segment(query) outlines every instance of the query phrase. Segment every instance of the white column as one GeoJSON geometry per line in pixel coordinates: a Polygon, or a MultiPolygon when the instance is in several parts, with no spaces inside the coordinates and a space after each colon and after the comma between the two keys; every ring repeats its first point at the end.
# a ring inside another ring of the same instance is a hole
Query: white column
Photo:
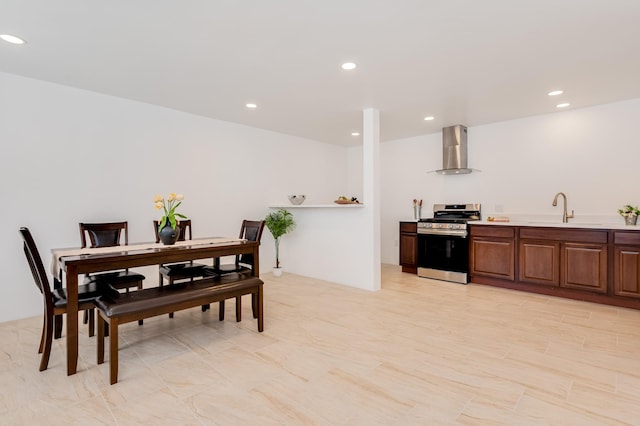
{"type": "Polygon", "coordinates": [[[368,108],[363,111],[363,200],[365,208],[364,220],[366,243],[363,248],[367,251],[366,256],[369,272],[367,276],[367,288],[376,291],[381,288],[380,210],[380,133],[380,114],[378,109],[368,108]]]}

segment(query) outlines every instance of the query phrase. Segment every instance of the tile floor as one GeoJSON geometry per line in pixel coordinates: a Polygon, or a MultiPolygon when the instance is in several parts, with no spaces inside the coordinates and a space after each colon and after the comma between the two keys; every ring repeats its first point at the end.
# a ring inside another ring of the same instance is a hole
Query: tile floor
{"type": "Polygon", "coordinates": [[[75,376],[66,377],[63,339],[55,341],[48,371],[38,372],[37,348],[42,318],[37,317],[0,324],[0,425],[177,425],[595,425],[640,425],[640,311],[624,309],[476,285],[463,285],[433,281],[401,273],[398,266],[383,265],[383,290],[368,292],[290,274],[277,278],[265,275],[265,333],[259,333],[251,316],[249,298],[244,298],[242,323],[234,322],[234,301],[227,303],[226,321],[218,322],[217,306],[203,314],[200,309],[178,312],[173,320],[164,316],[122,326],[119,383],[108,385],[108,364],[96,365],[95,338],[87,338],[85,325],[81,327],[79,372],[75,376]]]}

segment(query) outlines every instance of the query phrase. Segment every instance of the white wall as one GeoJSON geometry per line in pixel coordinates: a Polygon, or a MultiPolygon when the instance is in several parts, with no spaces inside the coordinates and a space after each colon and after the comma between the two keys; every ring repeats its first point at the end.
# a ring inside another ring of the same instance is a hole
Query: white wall
{"type": "MultiPolygon", "coordinates": [[[[626,101],[468,128],[469,167],[483,170],[466,175],[444,176],[426,172],[442,168],[442,141],[440,133],[388,142],[381,144],[381,230],[382,262],[398,264],[398,220],[412,220],[412,199],[424,199],[423,217],[429,217],[433,203],[472,202],[482,203],[483,216],[525,214],[554,215],[560,218],[562,213],[561,207],[552,207],[553,196],[560,191],[565,192],[568,198],[568,208],[575,210],[576,219],[592,216],[607,217],[618,221],[616,210],[626,203],[640,204],[639,178],[640,144],[636,125],[640,120],[640,99],[626,101]]],[[[360,147],[349,149],[349,170],[357,169],[360,147]]],[[[349,188],[354,192],[361,185],[357,180],[358,174],[349,172],[349,188]]]]}
{"type": "MultiPolygon", "coordinates": [[[[21,226],[30,226],[46,262],[52,247],[78,246],[78,221],[129,220],[131,241],[152,241],[151,220],[158,216],[151,200],[156,193],[181,192],[186,196],[182,211],[194,221],[195,236],[236,235],[242,218],[263,218],[270,203],[287,203],[286,194],[306,193],[308,204],[328,203],[340,194],[362,198],[362,147],[344,148],[57,85],[0,73],[0,140],[4,149],[0,159],[0,178],[3,201],[1,221],[5,236],[0,243],[5,282],[0,288],[0,321],[41,314],[41,301],[30,276],[17,230],[21,226]]],[[[484,171],[468,175],[444,176],[426,173],[441,167],[441,138],[440,133],[383,143],[380,147],[381,183],[381,261],[398,264],[398,221],[412,218],[411,199],[423,199],[425,217],[434,202],[481,202],[484,216],[496,214],[496,206],[503,206],[502,214],[529,213],[561,215],[561,208],[550,206],[555,192],[564,191],[577,217],[588,215],[614,215],[617,208],[627,203],[640,204],[636,168],[640,150],[634,125],[640,118],[640,99],[469,128],[469,166],[484,171]]],[[[304,251],[288,252],[293,247],[303,247],[304,231],[286,236],[282,243],[282,257],[287,270],[313,276],[313,268],[332,268],[328,258],[304,257],[304,251]]],[[[351,218],[343,223],[331,213],[320,213],[325,221],[344,224],[342,232],[359,236],[357,208],[355,212],[336,211],[351,218]]],[[[264,273],[274,261],[273,239],[265,230],[261,252],[261,265],[264,273]]],[[[315,231],[313,213],[299,219],[299,227],[315,231]]],[[[156,282],[155,270],[145,272],[150,282],[156,282]]],[[[353,239],[355,246],[342,248],[356,252],[358,238],[353,239]]],[[[340,256],[338,264],[349,260],[340,256]]]]}
{"type": "MultiPolygon", "coordinates": [[[[0,138],[3,150],[0,160],[3,238],[0,242],[0,255],[3,267],[3,284],[0,288],[0,322],[40,314],[42,303],[29,272],[18,231],[20,226],[29,226],[48,267],[51,248],[79,246],[78,222],[129,220],[131,242],[151,241],[154,237],[151,221],[159,216],[152,203],[153,195],[177,192],[185,194],[183,206],[178,210],[194,220],[194,236],[237,235],[242,218],[259,219],[266,214],[270,203],[287,203],[286,194],[306,194],[308,203],[328,202],[344,190],[346,179],[346,148],[192,115],[172,110],[7,74],[0,73],[0,138]]],[[[264,272],[274,261],[273,238],[265,229],[261,250],[261,265],[264,272]]],[[[157,281],[154,269],[145,272],[150,283],[157,281]]]]}

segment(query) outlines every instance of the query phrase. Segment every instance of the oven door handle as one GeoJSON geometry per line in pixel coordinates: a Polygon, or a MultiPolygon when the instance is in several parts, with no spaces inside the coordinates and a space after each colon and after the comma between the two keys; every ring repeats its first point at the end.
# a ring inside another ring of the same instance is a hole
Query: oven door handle
{"type": "Polygon", "coordinates": [[[446,229],[448,230],[440,229],[418,229],[418,235],[439,235],[446,236],[463,237],[461,238],[467,237],[468,233],[467,230],[456,230],[446,229]]]}

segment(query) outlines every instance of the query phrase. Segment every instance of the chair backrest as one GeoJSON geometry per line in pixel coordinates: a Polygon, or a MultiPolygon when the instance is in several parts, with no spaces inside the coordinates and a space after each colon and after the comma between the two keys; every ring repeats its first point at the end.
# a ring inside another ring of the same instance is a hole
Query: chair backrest
{"type": "Polygon", "coordinates": [[[90,248],[99,247],[104,247],[117,246],[121,245],[121,236],[124,232],[124,245],[128,245],[128,222],[122,222],[98,223],[79,223],[79,225],[81,236],[81,244],[82,248],[87,247],[87,240],[86,235],[89,235],[90,248]]]}
{"type": "MultiPolygon", "coordinates": [[[[249,241],[256,241],[260,242],[265,223],[263,220],[259,221],[243,220],[240,232],[239,238],[243,238],[249,241]]],[[[236,263],[241,263],[253,266],[253,254],[244,254],[237,256],[236,263]]]]}
{"type": "MultiPolygon", "coordinates": [[[[178,221],[178,224],[180,228],[180,233],[177,241],[185,241],[188,232],[188,240],[192,240],[192,234],[191,219],[182,220],[178,221]]],[[[154,219],[153,223],[155,234],[156,243],[160,242],[158,225],[159,227],[159,221],[154,219]]]]}
{"type": "Polygon", "coordinates": [[[28,262],[36,285],[40,291],[44,298],[47,310],[52,313],[53,305],[53,299],[50,286],[42,260],[32,236],[28,228],[24,227],[20,227],[20,232],[24,241],[24,251],[28,262]]]}

